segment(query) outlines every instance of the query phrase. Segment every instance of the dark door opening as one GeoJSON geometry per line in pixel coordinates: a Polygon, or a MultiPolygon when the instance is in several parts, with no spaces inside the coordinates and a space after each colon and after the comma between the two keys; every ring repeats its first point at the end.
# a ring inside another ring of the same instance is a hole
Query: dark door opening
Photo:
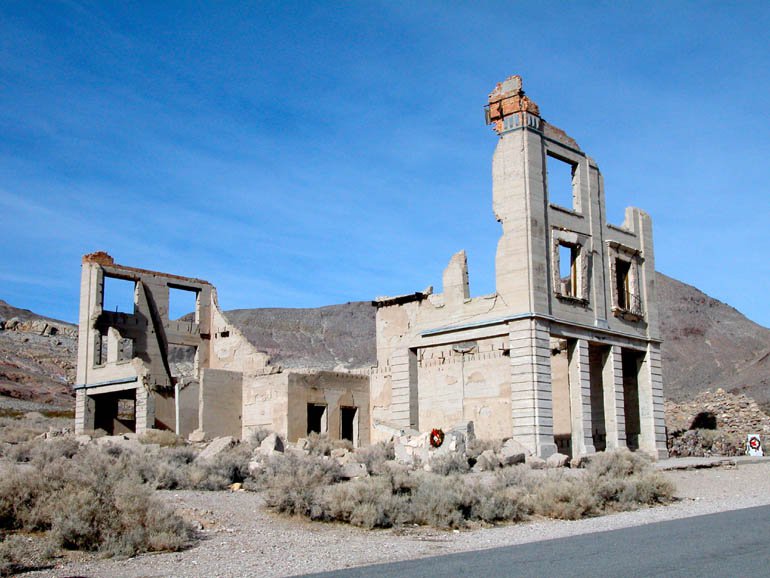
{"type": "Polygon", "coordinates": [[[104,430],[107,434],[112,435],[134,432],[136,428],[136,403],[135,390],[101,394],[92,396],[95,403],[94,428],[104,430]]]}
{"type": "Polygon", "coordinates": [[[639,437],[641,432],[638,377],[641,364],[645,354],[624,348],[622,351],[622,363],[624,398],[624,406],[626,437],[627,446],[630,450],[635,451],[639,448],[639,437]]]}
{"type": "Polygon", "coordinates": [[[356,425],[357,407],[343,407],[340,409],[341,415],[341,431],[340,438],[351,441],[355,446],[356,440],[356,425]]]}
{"type": "Polygon", "coordinates": [[[327,406],[319,404],[307,404],[307,434],[316,433],[318,434],[325,433],[326,427],[326,412],[327,406]]]}

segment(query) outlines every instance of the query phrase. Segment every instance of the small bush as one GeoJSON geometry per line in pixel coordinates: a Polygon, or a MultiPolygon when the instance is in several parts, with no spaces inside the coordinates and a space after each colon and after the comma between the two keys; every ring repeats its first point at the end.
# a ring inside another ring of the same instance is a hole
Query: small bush
{"type": "Polygon", "coordinates": [[[326,459],[316,456],[306,456],[302,457],[292,454],[272,456],[267,460],[256,483],[266,490],[265,499],[268,506],[282,513],[315,518],[324,517],[319,507],[322,492],[324,488],[339,481],[341,477],[341,469],[335,460],[326,459]]]}
{"type": "Polygon", "coordinates": [[[385,463],[395,459],[394,445],[393,442],[379,442],[367,447],[357,449],[355,452],[355,459],[359,462],[365,464],[368,472],[371,474],[383,474],[385,463]]]}
{"type": "Polygon", "coordinates": [[[498,439],[490,440],[475,438],[468,441],[466,445],[466,455],[473,463],[485,450],[491,450],[496,453],[498,453],[502,447],[502,440],[498,439]]]}
{"type": "Polygon", "coordinates": [[[327,521],[341,521],[370,529],[377,527],[384,528],[411,522],[411,518],[408,495],[395,493],[392,483],[393,479],[388,477],[375,477],[355,480],[348,483],[334,485],[324,489],[320,506],[316,506],[316,516],[327,521]]]}
{"type": "Polygon", "coordinates": [[[461,452],[449,452],[435,457],[431,460],[430,465],[431,471],[437,474],[446,476],[452,474],[463,473],[467,473],[470,469],[467,458],[461,452]]]}
{"type": "Polygon", "coordinates": [[[187,443],[175,433],[169,430],[148,429],[138,437],[138,441],[143,444],[156,444],[162,447],[173,447],[183,445],[187,443]]]}
{"type": "Polygon", "coordinates": [[[348,440],[331,440],[327,434],[319,434],[315,432],[311,432],[307,437],[308,443],[306,448],[311,455],[320,456],[330,456],[333,449],[343,448],[352,451],[353,447],[352,443],[348,440]]]}

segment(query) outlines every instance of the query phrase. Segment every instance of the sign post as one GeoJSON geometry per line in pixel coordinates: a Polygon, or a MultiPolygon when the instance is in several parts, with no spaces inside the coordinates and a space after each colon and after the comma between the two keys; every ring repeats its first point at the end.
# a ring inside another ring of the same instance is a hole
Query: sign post
{"type": "Polygon", "coordinates": [[[761,437],[757,434],[747,434],[747,443],[746,454],[750,456],[764,456],[763,451],[761,443],[761,437]]]}

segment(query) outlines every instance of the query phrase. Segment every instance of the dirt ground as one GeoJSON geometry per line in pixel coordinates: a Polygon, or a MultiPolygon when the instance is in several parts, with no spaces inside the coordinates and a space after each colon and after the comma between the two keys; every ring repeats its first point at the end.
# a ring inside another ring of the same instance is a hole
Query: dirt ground
{"type": "Polygon", "coordinates": [[[200,525],[202,538],[194,547],[184,552],[146,555],[124,560],[61,561],[52,569],[25,574],[31,576],[143,577],[180,576],[198,577],[287,576],[363,565],[496,547],[602,531],[710,513],[770,504],[770,459],[757,463],[741,463],[736,467],[664,472],[676,484],[678,501],[671,505],[577,521],[536,520],[521,524],[456,531],[442,531],[424,528],[407,528],[369,531],[338,524],[313,523],[276,516],[266,511],[259,494],[244,492],[199,492],[193,491],[159,492],[175,508],[200,525]]]}

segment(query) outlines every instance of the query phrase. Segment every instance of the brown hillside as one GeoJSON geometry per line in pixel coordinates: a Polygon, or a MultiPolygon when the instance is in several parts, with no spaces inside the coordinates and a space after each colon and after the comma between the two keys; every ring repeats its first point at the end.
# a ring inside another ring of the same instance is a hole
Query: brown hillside
{"type": "Polygon", "coordinates": [[[709,296],[693,287],[659,273],[657,283],[663,345],[664,388],[667,398],[677,401],[692,399],[698,392],[719,387],[745,394],[763,404],[770,402],[770,330],[751,321],[735,309],[709,296]]]}
{"type": "Polygon", "coordinates": [[[15,308],[4,301],[0,300],[0,365],[0,395],[20,399],[66,407],[73,406],[74,395],[72,388],[75,378],[77,338],[77,328],[72,324],[40,316],[28,310],[15,308]]]}

